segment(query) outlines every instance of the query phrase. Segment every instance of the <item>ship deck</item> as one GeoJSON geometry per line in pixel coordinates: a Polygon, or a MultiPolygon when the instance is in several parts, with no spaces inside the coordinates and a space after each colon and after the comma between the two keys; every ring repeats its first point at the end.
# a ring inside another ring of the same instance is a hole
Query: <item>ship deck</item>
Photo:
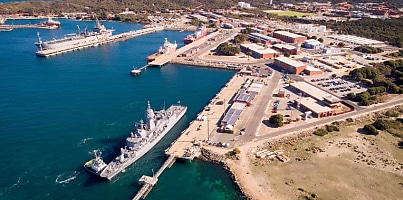
{"type": "Polygon", "coordinates": [[[109,43],[127,40],[132,38],[151,33],[163,30],[165,28],[161,26],[157,26],[159,27],[155,27],[143,29],[135,31],[131,31],[111,36],[108,40],[98,41],[89,42],[76,45],[68,45],[64,47],[52,49],[42,50],[37,51],[36,54],[39,57],[48,57],[57,55],[73,51],[75,51],[90,47],[93,47],[104,44],[109,43]]]}

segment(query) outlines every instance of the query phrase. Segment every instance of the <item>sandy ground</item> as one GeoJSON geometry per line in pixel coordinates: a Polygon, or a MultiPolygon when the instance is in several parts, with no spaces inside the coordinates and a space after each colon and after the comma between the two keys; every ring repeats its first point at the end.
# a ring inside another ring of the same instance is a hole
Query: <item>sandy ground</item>
{"type": "MultiPolygon", "coordinates": [[[[357,132],[357,128],[362,128],[365,122],[361,121],[357,124],[343,125],[340,132],[331,133],[323,137],[309,136],[302,139],[293,139],[276,143],[264,141],[255,141],[240,147],[241,151],[236,160],[227,159],[227,164],[235,175],[236,180],[246,195],[252,199],[305,199],[309,198],[314,199],[401,199],[403,195],[403,149],[399,149],[397,145],[399,139],[383,131],[377,136],[369,136],[357,132]],[[254,153],[263,149],[276,150],[280,149],[291,159],[286,164],[276,159],[272,160],[256,158],[254,153]]],[[[215,152],[222,153],[228,150],[218,148],[215,152]]]]}

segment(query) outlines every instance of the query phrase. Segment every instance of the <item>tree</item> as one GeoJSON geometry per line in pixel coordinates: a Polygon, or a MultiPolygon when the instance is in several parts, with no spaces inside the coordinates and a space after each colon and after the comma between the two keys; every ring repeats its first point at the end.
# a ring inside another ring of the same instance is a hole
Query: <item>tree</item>
{"type": "Polygon", "coordinates": [[[356,94],[354,93],[349,93],[346,95],[348,99],[353,100],[356,98],[356,94]]]}
{"type": "Polygon", "coordinates": [[[323,38],[318,38],[317,40],[322,43],[324,42],[323,38]]]}
{"type": "Polygon", "coordinates": [[[391,123],[387,120],[382,119],[378,119],[372,124],[376,129],[381,130],[386,130],[390,128],[391,127],[391,123]]]}
{"type": "Polygon", "coordinates": [[[233,41],[234,41],[235,44],[239,44],[247,40],[248,40],[248,35],[246,34],[239,34],[235,36],[233,41]]]}
{"type": "Polygon", "coordinates": [[[340,42],[336,45],[340,48],[341,48],[345,47],[345,43],[341,42],[340,42]]]}
{"type": "Polygon", "coordinates": [[[290,53],[287,52],[283,55],[286,57],[290,57],[290,53]]]}
{"type": "Polygon", "coordinates": [[[230,45],[228,42],[224,42],[226,43],[221,43],[216,49],[219,54],[229,56],[233,56],[239,53],[240,53],[240,48],[237,46],[230,45]]]}
{"type": "Polygon", "coordinates": [[[283,122],[284,118],[282,114],[275,114],[277,115],[272,115],[269,119],[269,123],[276,125],[278,127],[279,127],[283,126],[283,122]]]}
{"type": "Polygon", "coordinates": [[[379,133],[379,131],[373,126],[374,125],[369,124],[365,125],[363,129],[367,134],[374,135],[378,135],[379,133]]]}

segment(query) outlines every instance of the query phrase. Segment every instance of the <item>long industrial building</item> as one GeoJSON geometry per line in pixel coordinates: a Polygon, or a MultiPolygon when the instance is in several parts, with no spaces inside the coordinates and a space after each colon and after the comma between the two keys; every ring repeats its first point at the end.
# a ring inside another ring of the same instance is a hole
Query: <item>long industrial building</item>
{"type": "Polygon", "coordinates": [[[241,49],[242,52],[246,54],[247,54],[249,50],[252,54],[251,56],[254,58],[260,59],[261,58],[266,59],[275,58],[279,56],[281,54],[273,49],[261,46],[253,43],[248,43],[250,44],[242,44],[240,45],[241,49]]]}
{"type": "Polygon", "coordinates": [[[300,74],[306,67],[305,63],[304,63],[297,61],[291,59],[286,57],[277,57],[275,60],[275,64],[279,67],[289,72],[289,73],[296,74],[300,74]]]}
{"type": "Polygon", "coordinates": [[[261,43],[264,44],[268,45],[278,43],[280,42],[280,40],[273,37],[272,37],[258,33],[250,33],[249,35],[249,39],[255,42],[257,42],[259,39],[261,43]]]}
{"type": "Polygon", "coordinates": [[[303,43],[307,38],[306,36],[300,35],[286,31],[276,31],[273,33],[273,37],[277,38],[285,42],[290,43],[303,43]]]}

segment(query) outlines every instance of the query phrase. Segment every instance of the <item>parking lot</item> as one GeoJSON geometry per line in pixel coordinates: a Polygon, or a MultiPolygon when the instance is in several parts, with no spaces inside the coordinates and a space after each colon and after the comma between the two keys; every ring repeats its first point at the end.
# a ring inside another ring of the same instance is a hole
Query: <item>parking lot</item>
{"type": "Polygon", "coordinates": [[[362,87],[359,83],[348,81],[350,80],[344,80],[340,77],[336,77],[334,78],[330,77],[328,78],[313,78],[308,81],[312,83],[312,84],[323,89],[328,91],[339,97],[342,97],[349,93],[358,93],[362,92],[366,90],[366,88],[362,87]]]}

